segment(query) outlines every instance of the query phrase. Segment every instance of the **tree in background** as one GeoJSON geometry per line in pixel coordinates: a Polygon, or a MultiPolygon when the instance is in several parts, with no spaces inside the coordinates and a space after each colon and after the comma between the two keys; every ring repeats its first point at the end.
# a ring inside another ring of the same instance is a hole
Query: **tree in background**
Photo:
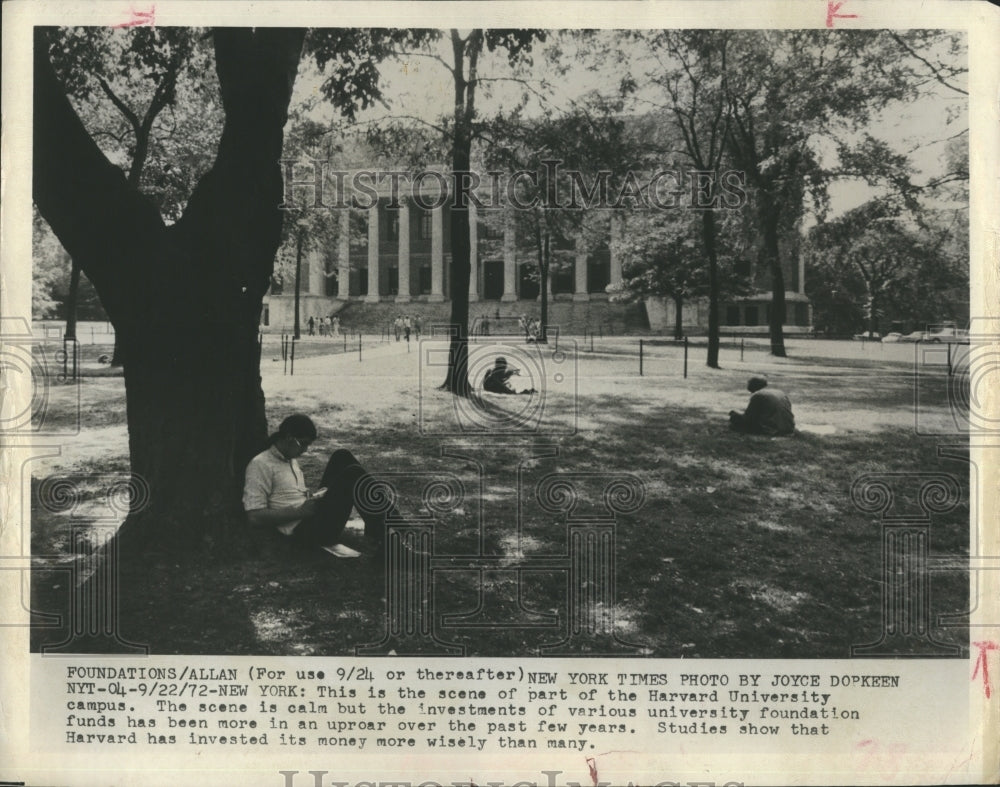
{"type": "Polygon", "coordinates": [[[702,250],[707,264],[707,292],[709,300],[707,366],[718,369],[721,283],[719,268],[717,211],[726,206],[723,201],[722,182],[725,175],[723,163],[726,143],[730,131],[732,110],[729,98],[729,31],[660,31],[647,42],[659,66],[650,78],[665,93],[663,107],[673,126],[673,137],[678,147],[669,152],[683,156],[690,164],[695,198],[691,206],[700,214],[702,250]]]}
{"type": "Polygon", "coordinates": [[[913,169],[907,157],[866,131],[872,121],[882,110],[926,94],[928,83],[949,84],[961,78],[965,70],[958,57],[964,46],[960,36],[942,31],[915,31],[915,35],[890,31],[752,31],[734,34],[728,84],[733,113],[728,145],[736,163],[746,172],[754,216],[761,239],[760,258],[771,272],[772,302],[770,328],[772,354],[785,356],[782,326],[785,315],[781,236],[795,232],[805,212],[811,208],[822,218],[828,206],[827,188],[834,179],[860,176],[911,200],[919,189],[912,181],[913,169]],[[818,139],[832,140],[838,149],[838,161],[824,163],[817,144],[818,139]]]}
{"type": "MultiPolygon", "coordinates": [[[[614,301],[629,302],[650,298],[670,298],[675,304],[674,339],[684,339],[683,308],[692,298],[707,297],[710,291],[709,261],[704,252],[701,219],[685,208],[672,211],[636,211],[628,214],[615,251],[623,257],[623,276],[620,285],[609,290],[614,301]]],[[[748,295],[752,288],[749,278],[740,271],[737,262],[745,251],[740,244],[739,227],[727,217],[720,224],[717,239],[717,285],[719,297],[748,295]]]]}
{"type": "MultiPolygon", "coordinates": [[[[883,329],[882,320],[889,313],[899,322],[923,325],[955,316],[955,305],[943,294],[968,287],[968,281],[962,270],[964,261],[952,253],[952,239],[961,225],[955,214],[951,222],[929,230],[924,228],[941,218],[925,217],[921,225],[913,216],[889,200],[872,200],[828,222],[819,224],[810,231],[806,251],[808,262],[834,291],[861,295],[848,315],[860,306],[860,318],[869,337],[875,337],[883,329]]],[[[830,310],[834,313],[819,319],[834,325],[843,324],[845,316],[836,314],[838,303],[820,295],[816,308],[822,311],[830,310]]]]}
{"type": "Polygon", "coordinates": [[[153,544],[184,551],[231,536],[242,519],[240,501],[243,470],[248,460],[264,446],[267,429],[260,378],[257,330],[281,235],[281,157],[283,132],[303,38],[300,30],[219,28],[213,32],[216,68],[225,120],[213,167],[199,180],[179,219],[169,226],[155,205],[102,153],[68,101],[67,90],[52,68],[43,31],[36,32],[34,69],[33,196],[39,211],[95,286],[123,345],[131,469],[134,476],[149,486],[149,505],[139,514],[130,516],[119,532],[124,544],[144,547],[153,544]]]}
{"type": "MultiPolygon", "coordinates": [[[[303,257],[316,252],[327,252],[336,247],[340,232],[339,216],[336,212],[296,202],[282,207],[285,213],[281,241],[275,261],[273,281],[283,288],[289,279],[294,283],[293,335],[295,339],[301,338],[301,298],[303,257]]],[[[316,161],[330,161],[344,149],[330,128],[308,118],[307,113],[310,108],[309,102],[304,106],[293,107],[283,150],[283,162],[295,164],[296,160],[308,163],[310,170],[316,161]]],[[[327,271],[324,260],[324,277],[328,278],[335,274],[327,271]]]]}
{"type": "Polygon", "coordinates": [[[32,234],[32,319],[40,320],[54,315],[58,308],[57,293],[61,280],[65,278],[69,263],[68,256],[36,209],[33,211],[32,234]]]}
{"type": "Polygon", "coordinates": [[[473,182],[471,167],[473,143],[478,133],[476,96],[484,81],[498,79],[479,74],[484,53],[502,53],[511,68],[527,62],[534,44],[545,40],[547,33],[541,30],[472,29],[467,32],[412,29],[339,29],[314,31],[309,40],[309,50],[327,76],[322,88],[325,96],[349,119],[353,119],[358,111],[384,101],[379,65],[386,58],[408,59],[425,58],[445,68],[450,75],[453,87],[453,111],[440,125],[449,150],[452,199],[449,204],[451,252],[450,285],[452,330],[448,369],[442,388],[461,397],[469,394],[468,365],[469,304],[468,293],[471,274],[471,242],[467,194],[473,182]],[[440,53],[438,42],[450,44],[450,58],[440,53]]]}
{"type": "MultiPolygon", "coordinates": [[[[515,180],[515,203],[509,213],[517,237],[535,258],[534,274],[539,284],[540,318],[539,342],[547,341],[550,282],[557,272],[573,267],[577,253],[584,253],[608,235],[607,210],[599,209],[617,200],[622,183],[641,169],[641,160],[636,136],[621,116],[621,101],[610,102],[595,93],[580,99],[567,111],[559,114],[550,108],[539,118],[524,118],[517,112],[499,115],[489,121],[483,158],[488,169],[505,171],[509,177],[518,172],[532,174],[515,180]],[[583,194],[593,189],[593,199],[583,194]]],[[[497,215],[492,220],[505,221],[509,217],[497,215]]],[[[633,207],[636,200],[622,208],[633,207]]]]}

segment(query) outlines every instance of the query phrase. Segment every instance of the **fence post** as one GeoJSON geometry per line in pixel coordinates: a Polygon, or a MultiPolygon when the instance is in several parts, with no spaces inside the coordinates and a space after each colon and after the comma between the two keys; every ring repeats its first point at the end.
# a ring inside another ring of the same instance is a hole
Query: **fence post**
{"type": "Polygon", "coordinates": [[[948,375],[950,378],[953,374],[952,353],[952,346],[951,342],[947,342],[947,361],[948,375]]]}
{"type": "Polygon", "coordinates": [[[592,330],[590,336],[591,341],[591,345],[590,350],[593,354],[594,350],[594,333],[592,330]]]}
{"type": "Polygon", "coordinates": [[[686,379],[688,375],[688,337],[684,336],[684,378],[686,379]]]}
{"type": "Polygon", "coordinates": [[[359,363],[362,359],[362,335],[360,331],[358,333],[358,347],[359,363]]]}
{"type": "Polygon", "coordinates": [[[294,377],[294,369],[295,351],[296,341],[293,336],[291,342],[291,346],[290,361],[291,359],[290,368],[290,374],[294,377]]]}
{"type": "Polygon", "coordinates": [[[639,372],[640,376],[643,376],[643,356],[644,344],[643,339],[640,338],[639,345],[639,372]]]}
{"type": "Polygon", "coordinates": [[[744,346],[745,338],[741,336],[741,341],[740,345],[741,355],[740,357],[741,363],[744,359],[744,346]]]}
{"type": "Polygon", "coordinates": [[[342,334],[343,336],[344,348],[344,352],[346,355],[347,349],[347,333],[346,331],[342,334]]]}

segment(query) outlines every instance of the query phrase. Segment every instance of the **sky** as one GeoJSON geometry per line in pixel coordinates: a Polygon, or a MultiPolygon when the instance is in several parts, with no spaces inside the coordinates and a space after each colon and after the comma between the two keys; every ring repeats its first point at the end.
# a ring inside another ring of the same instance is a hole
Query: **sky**
{"type": "MultiPolygon", "coordinates": [[[[544,103],[551,109],[564,112],[589,91],[614,92],[627,70],[625,61],[636,54],[615,40],[610,32],[599,33],[593,46],[604,44],[609,48],[601,55],[581,50],[575,41],[554,37],[532,52],[532,65],[517,75],[520,81],[510,79],[513,73],[502,54],[484,53],[479,75],[502,79],[483,84],[476,98],[480,116],[487,116],[501,108],[508,109],[525,100],[525,115],[538,115],[544,103]],[[563,69],[555,67],[545,55],[557,46],[561,52],[563,69]]],[[[932,83],[922,99],[907,104],[895,103],[875,118],[867,130],[875,137],[885,140],[896,150],[909,153],[914,169],[914,180],[921,184],[946,171],[943,140],[968,127],[967,98],[932,83]]],[[[432,123],[451,111],[453,88],[451,76],[443,64],[433,57],[416,54],[382,64],[384,92],[389,107],[378,106],[358,114],[362,123],[405,114],[432,123]]],[[[841,181],[830,186],[831,217],[871,199],[875,192],[861,181],[841,181]]],[[[297,97],[318,96],[322,79],[311,62],[303,61],[296,86],[297,97]]],[[[445,35],[431,54],[450,62],[450,43],[445,35]]],[[[832,142],[818,138],[812,142],[831,164],[832,142]]],[[[333,111],[321,101],[313,117],[326,121],[333,119],[333,111]]],[[[639,99],[663,100],[651,90],[639,90],[639,99]]]]}

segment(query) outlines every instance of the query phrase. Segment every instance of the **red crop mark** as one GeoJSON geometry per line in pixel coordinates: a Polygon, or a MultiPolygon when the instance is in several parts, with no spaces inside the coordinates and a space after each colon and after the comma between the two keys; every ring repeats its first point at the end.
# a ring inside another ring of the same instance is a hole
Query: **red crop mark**
{"type": "Polygon", "coordinates": [[[984,694],[988,700],[991,696],[991,688],[988,669],[988,652],[994,650],[1000,650],[1000,645],[993,641],[985,641],[981,642],[974,642],[973,645],[979,649],[979,653],[971,679],[975,680],[981,670],[984,689],[984,694]]]}
{"type": "Polygon", "coordinates": [[[155,25],[155,5],[151,5],[148,11],[140,11],[130,6],[130,17],[127,21],[117,24],[111,26],[114,28],[130,28],[143,26],[147,26],[151,27],[155,25]]]}
{"type": "Polygon", "coordinates": [[[591,780],[594,787],[598,787],[599,781],[598,771],[596,767],[596,760],[593,758],[586,758],[586,762],[589,770],[591,780]]]}
{"type": "Polygon", "coordinates": [[[858,18],[858,14],[843,14],[837,13],[842,6],[844,2],[833,2],[833,0],[828,0],[826,20],[826,27],[830,28],[834,28],[834,19],[841,18],[858,18]]]}

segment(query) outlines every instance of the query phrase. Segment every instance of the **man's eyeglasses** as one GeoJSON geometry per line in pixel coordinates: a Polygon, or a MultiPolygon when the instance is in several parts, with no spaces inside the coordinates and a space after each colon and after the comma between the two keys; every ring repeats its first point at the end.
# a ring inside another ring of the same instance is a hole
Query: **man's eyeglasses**
{"type": "Polygon", "coordinates": [[[311,444],[312,440],[304,441],[299,439],[293,436],[288,436],[295,443],[298,448],[299,452],[304,452],[308,449],[311,444]]]}

